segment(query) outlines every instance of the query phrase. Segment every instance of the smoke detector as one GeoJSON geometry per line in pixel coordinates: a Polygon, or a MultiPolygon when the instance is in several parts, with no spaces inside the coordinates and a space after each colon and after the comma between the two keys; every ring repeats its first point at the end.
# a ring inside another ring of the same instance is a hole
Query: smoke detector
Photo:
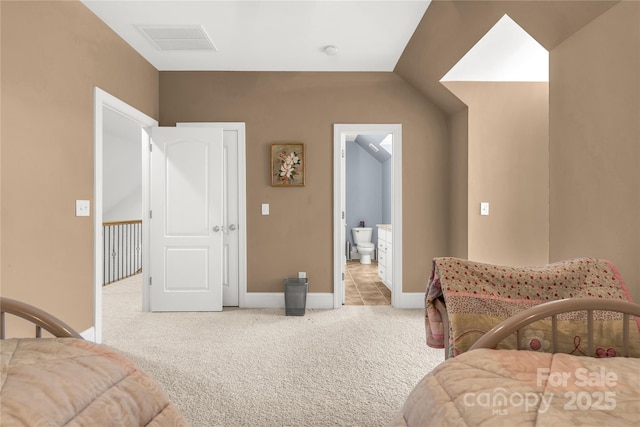
{"type": "Polygon", "coordinates": [[[217,51],[216,47],[210,39],[201,25],[181,26],[164,25],[160,26],[136,25],[137,29],[141,31],[150,42],[160,51],[217,51]]]}

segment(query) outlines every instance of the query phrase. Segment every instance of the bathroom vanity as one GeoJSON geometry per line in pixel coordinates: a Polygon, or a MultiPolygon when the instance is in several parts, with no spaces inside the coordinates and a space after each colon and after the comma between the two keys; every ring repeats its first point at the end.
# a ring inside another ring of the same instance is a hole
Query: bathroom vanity
{"type": "Polygon", "coordinates": [[[378,232],[378,273],[383,283],[391,290],[392,278],[392,229],[390,224],[377,224],[378,232]]]}

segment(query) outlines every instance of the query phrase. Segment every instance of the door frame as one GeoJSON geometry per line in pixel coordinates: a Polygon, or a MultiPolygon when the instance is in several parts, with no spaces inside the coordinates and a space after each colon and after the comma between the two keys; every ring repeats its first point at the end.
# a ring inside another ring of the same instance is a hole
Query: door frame
{"type": "MultiPolygon", "coordinates": [[[[158,125],[158,121],[152,118],[96,86],[94,90],[94,205],[93,209],[94,225],[94,327],[92,336],[87,338],[98,343],[102,343],[102,302],[103,243],[102,230],[103,214],[103,142],[104,125],[103,108],[108,108],[127,117],[140,125],[141,133],[140,147],[142,154],[142,207],[143,211],[142,220],[143,239],[142,244],[142,265],[143,283],[148,283],[149,247],[149,223],[148,219],[149,205],[149,149],[150,137],[147,129],[158,125]]],[[[142,296],[142,311],[149,311],[149,288],[143,285],[142,296]]]]}
{"type": "Polygon", "coordinates": [[[392,267],[392,307],[403,308],[402,287],[402,133],[402,124],[334,124],[334,227],[334,308],[341,308],[344,298],[344,286],[345,246],[346,232],[344,224],[343,213],[346,209],[345,185],[346,179],[343,152],[346,134],[392,134],[393,138],[392,168],[391,221],[393,236],[392,267]]]}

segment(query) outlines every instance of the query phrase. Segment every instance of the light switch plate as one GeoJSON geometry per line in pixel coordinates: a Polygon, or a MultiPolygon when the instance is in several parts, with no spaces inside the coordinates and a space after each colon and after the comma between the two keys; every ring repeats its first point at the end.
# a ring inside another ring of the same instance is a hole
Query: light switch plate
{"type": "Polygon", "coordinates": [[[269,204],[262,204],[262,215],[269,215],[269,204]]]}
{"type": "Polygon", "coordinates": [[[88,200],[76,200],[76,216],[79,217],[83,216],[86,217],[90,216],[90,201],[88,200]]]}
{"type": "Polygon", "coordinates": [[[489,202],[481,202],[480,205],[480,215],[488,216],[489,214],[489,202]]]}

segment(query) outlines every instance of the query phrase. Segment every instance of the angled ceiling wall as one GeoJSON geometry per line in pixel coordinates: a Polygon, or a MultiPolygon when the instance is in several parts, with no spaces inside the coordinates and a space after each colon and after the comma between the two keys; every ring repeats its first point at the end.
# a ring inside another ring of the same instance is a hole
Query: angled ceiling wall
{"type": "MultiPolygon", "coordinates": [[[[439,82],[440,78],[506,13],[550,52],[548,118],[549,262],[581,256],[591,256],[610,260],[616,265],[635,301],[640,300],[639,237],[640,186],[638,178],[640,100],[639,96],[640,3],[633,1],[528,1],[517,2],[433,1],[395,69],[396,73],[442,109],[449,118],[450,183],[455,193],[450,199],[451,223],[449,233],[455,256],[469,256],[469,238],[473,231],[464,213],[478,214],[470,203],[472,194],[470,170],[473,166],[472,139],[476,137],[471,110],[439,82]]],[[[471,83],[455,82],[459,86],[471,83]]]]}
{"type": "Polygon", "coordinates": [[[504,82],[509,81],[548,82],[549,66],[549,52],[506,14],[505,14],[456,64],[440,81],[489,81],[504,82]]]}
{"type": "Polygon", "coordinates": [[[613,6],[619,1],[601,1],[433,1],[428,9],[397,64],[394,71],[442,109],[446,114],[451,114],[463,108],[464,104],[452,94],[440,83],[440,79],[465,55],[502,16],[506,13],[543,46],[550,51],[569,36],[613,6]]]}

